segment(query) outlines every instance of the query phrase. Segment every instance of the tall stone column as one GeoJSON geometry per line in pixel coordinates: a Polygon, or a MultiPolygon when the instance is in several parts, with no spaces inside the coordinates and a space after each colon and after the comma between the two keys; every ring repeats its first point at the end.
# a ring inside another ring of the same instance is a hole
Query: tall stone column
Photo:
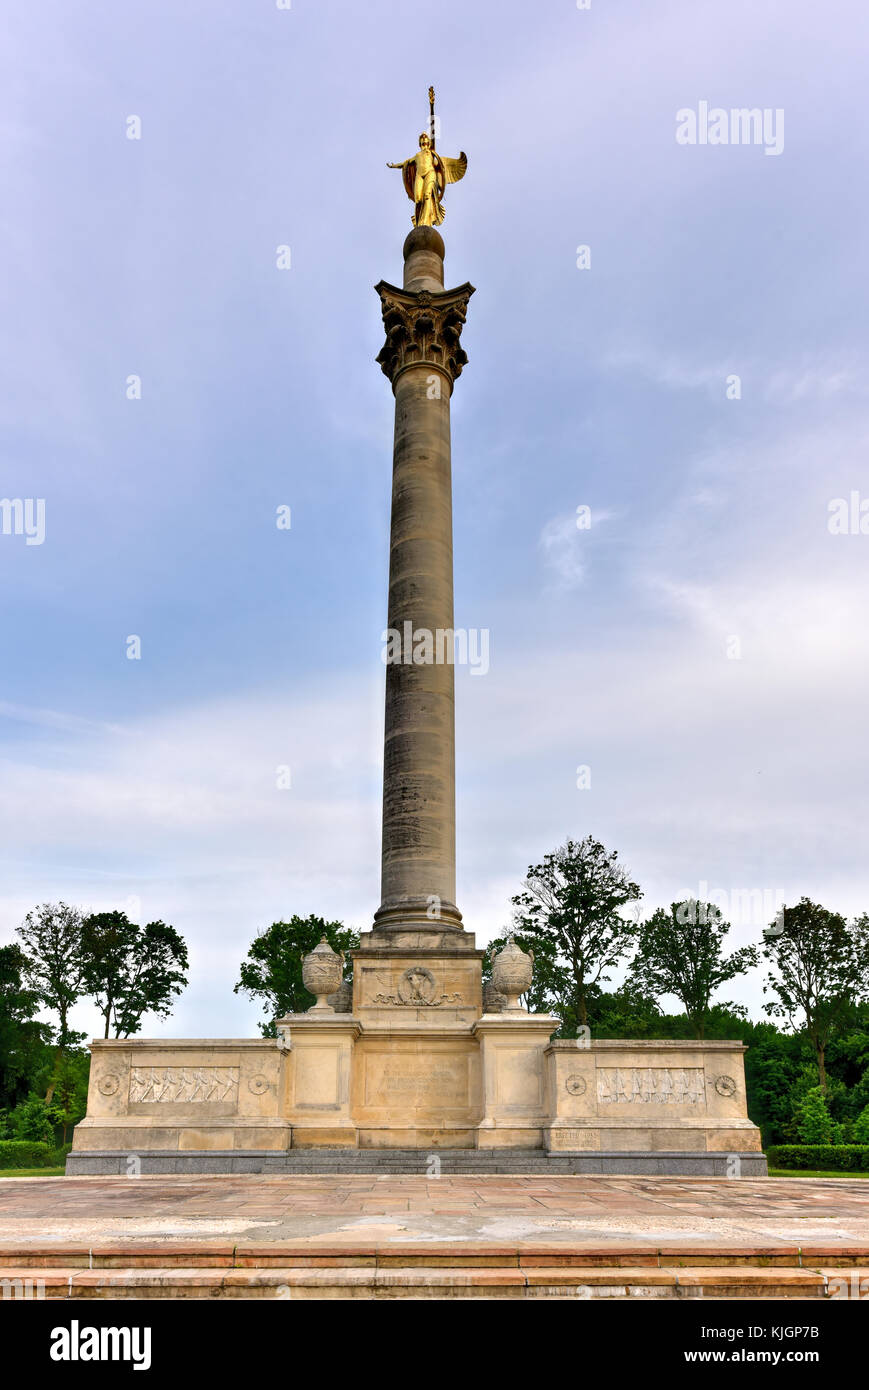
{"type": "Polygon", "coordinates": [[[455,761],[453,633],[453,587],[450,400],[453,386],[467,359],[459,341],[473,287],[469,283],[445,292],[443,276],[444,242],[434,226],[415,227],[405,241],[403,289],[381,282],[378,286],[387,341],[377,359],[394,387],[395,411],[388,617],[393,649],[386,668],[382,858],[382,901],[374,920],[379,930],[462,930],[461,915],[455,904],[455,761]]]}

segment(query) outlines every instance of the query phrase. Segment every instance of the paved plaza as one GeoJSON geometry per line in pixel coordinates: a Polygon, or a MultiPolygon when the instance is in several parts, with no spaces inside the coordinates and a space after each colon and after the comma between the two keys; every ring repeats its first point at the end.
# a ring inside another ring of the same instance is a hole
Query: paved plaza
{"type": "Polygon", "coordinates": [[[382,1176],[366,1175],[244,1176],[0,1179],[0,1245],[6,1248],[63,1243],[137,1241],[306,1242],[321,1244],[472,1242],[477,1246],[524,1243],[664,1246],[690,1243],[785,1249],[869,1245],[869,1182],[857,1179],[701,1179],[576,1176],[382,1176]]]}

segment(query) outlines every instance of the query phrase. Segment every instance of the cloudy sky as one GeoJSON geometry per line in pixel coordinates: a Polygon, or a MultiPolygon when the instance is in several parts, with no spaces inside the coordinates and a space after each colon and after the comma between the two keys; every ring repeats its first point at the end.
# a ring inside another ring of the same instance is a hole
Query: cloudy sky
{"type": "Polygon", "coordinates": [[[376,280],[398,280],[411,207],[387,161],[409,156],[427,116],[427,85],[436,84],[444,153],[468,152],[469,175],[446,195],[447,282],[476,284],[463,341],[471,360],[452,400],[457,626],[490,630],[491,671],[457,671],[458,903],[481,944],[501,929],[527,866],[568,836],[595,835],[620,852],[652,907],[703,889],[737,906],[734,942],[756,938],[763,922],[736,895],[811,896],[848,914],[868,908],[869,535],[831,533],[830,502],[868,498],[866,77],[869,29],[859,0],[655,0],[443,1],[433,9],[392,1],[156,0],[142,6],[45,2],[6,11],[2,84],[2,498],[45,499],[44,541],[0,534],[0,940],[8,940],[30,905],[56,899],[173,922],[192,944],[191,984],[163,1035],[250,1035],[260,1011],[231,990],[250,938],[273,919],[312,912],[366,929],[378,903],[380,775],[392,396],[374,358],[382,342],[376,280]],[[778,112],[779,154],[759,144],[678,144],[677,114],[704,104],[778,112]],[[280,505],[293,509],[289,532],[274,523],[280,505]],[[591,507],[592,527],[577,529],[577,507],[591,507]],[[276,769],[287,764],[293,786],[278,790],[276,769]]]}

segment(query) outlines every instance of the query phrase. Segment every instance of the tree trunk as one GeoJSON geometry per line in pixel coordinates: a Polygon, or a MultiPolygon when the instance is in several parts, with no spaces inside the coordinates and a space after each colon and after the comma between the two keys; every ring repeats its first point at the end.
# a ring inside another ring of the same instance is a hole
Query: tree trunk
{"type": "Polygon", "coordinates": [[[51,1075],[48,1084],[44,1100],[46,1104],[51,1104],[57,1083],[58,1066],[62,1053],[62,1048],[59,1044],[55,1052],[51,1075]]]}
{"type": "Polygon", "coordinates": [[[817,1061],[820,1084],[822,1091],[826,1096],[827,1090],[827,1078],[825,1066],[825,1045],[816,1042],[817,1061]]]}

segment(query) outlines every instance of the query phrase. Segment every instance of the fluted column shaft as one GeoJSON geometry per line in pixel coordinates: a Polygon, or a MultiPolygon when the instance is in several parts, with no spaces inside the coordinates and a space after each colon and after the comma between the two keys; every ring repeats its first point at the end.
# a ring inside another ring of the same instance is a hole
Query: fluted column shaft
{"type": "Polygon", "coordinates": [[[388,341],[378,359],[393,385],[395,408],[385,712],[382,858],[382,902],[376,917],[378,927],[461,927],[461,916],[455,904],[455,779],[454,668],[452,662],[453,598],[450,401],[453,384],[467,359],[458,341],[472,287],[443,291],[443,241],[434,228],[415,228],[405,243],[404,289],[378,284],[388,341]]]}

